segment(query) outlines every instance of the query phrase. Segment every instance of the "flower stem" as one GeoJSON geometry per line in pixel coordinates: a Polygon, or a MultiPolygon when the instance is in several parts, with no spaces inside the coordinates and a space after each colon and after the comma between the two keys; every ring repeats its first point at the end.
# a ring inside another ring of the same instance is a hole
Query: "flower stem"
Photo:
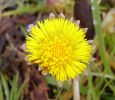
{"type": "Polygon", "coordinates": [[[75,77],[77,78],[73,79],[73,86],[74,96],[74,100],[80,100],[80,96],[79,85],[79,77],[75,77]]]}

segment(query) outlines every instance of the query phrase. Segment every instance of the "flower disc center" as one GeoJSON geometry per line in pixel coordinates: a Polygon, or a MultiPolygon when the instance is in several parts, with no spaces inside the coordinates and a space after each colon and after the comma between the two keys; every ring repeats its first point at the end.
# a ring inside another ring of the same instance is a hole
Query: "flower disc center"
{"type": "Polygon", "coordinates": [[[50,41],[47,45],[45,49],[45,59],[46,57],[48,61],[52,63],[52,62],[56,64],[63,64],[66,60],[67,62],[71,54],[71,47],[67,45],[68,44],[59,40],[56,41],[50,41]]]}

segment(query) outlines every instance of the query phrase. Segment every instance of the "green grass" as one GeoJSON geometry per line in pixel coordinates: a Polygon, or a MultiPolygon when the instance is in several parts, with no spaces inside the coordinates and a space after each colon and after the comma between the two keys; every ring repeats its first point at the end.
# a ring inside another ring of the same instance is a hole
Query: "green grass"
{"type": "Polygon", "coordinates": [[[12,81],[7,79],[4,74],[0,74],[0,79],[1,77],[0,84],[0,100],[21,100],[19,99],[23,96],[25,85],[26,87],[27,81],[26,80],[21,84],[19,84],[19,75],[17,71],[17,74],[14,76],[12,81]]]}

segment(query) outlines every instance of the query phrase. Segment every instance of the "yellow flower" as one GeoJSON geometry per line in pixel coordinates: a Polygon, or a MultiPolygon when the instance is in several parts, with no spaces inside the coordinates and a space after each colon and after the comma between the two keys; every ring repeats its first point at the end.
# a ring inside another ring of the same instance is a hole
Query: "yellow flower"
{"type": "Polygon", "coordinates": [[[91,53],[91,46],[90,46],[85,38],[85,31],[73,22],[68,20],[69,19],[61,18],[48,18],[50,19],[46,19],[43,21],[38,21],[36,25],[31,26],[31,27],[29,30],[29,34],[26,39],[26,46],[28,54],[27,53],[28,60],[34,63],[37,63],[42,70],[43,73],[46,72],[51,75],[55,77],[57,80],[61,81],[70,80],[82,73],[85,69],[87,65],[89,62],[91,56],[90,51],[91,53]]]}

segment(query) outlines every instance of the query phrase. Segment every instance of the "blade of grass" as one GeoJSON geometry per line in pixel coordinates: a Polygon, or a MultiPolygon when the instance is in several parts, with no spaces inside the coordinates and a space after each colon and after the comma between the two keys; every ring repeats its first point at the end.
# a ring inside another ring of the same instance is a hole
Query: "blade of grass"
{"type": "Polygon", "coordinates": [[[99,46],[99,52],[104,65],[104,72],[108,73],[112,73],[110,67],[110,63],[106,55],[106,51],[104,37],[104,32],[102,30],[101,20],[100,15],[100,10],[96,0],[91,0],[92,10],[93,17],[94,21],[95,29],[98,40],[99,44],[98,42],[99,46]]]}
{"type": "Polygon", "coordinates": [[[3,75],[1,73],[1,78],[4,91],[5,92],[6,100],[9,100],[9,90],[7,81],[3,75]]]}
{"type": "Polygon", "coordinates": [[[115,45],[114,47],[110,54],[112,60],[115,61],[115,45]]]}
{"type": "Polygon", "coordinates": [[[1,82],[0,83],[0,100],[4,100],[3,97],[3,92],[1,82]]]}
{"type": "Polygon", "coordinates": [[[110,96],[112,95],[108,96],[110,95],[102,95],[101,98],[101,100],[115,100],[115,96],[110,96]]]}
{"type": "Polygon", "coordinates": [[[88,89],[87,95],[87,99],[85,100],[91,100],[91,89],[88,89]]]}
{"type": "Polygon", "coordinates": [[[16,76],[14,76],[12,84],[12,88],[10,94],[10,100],[16,100],[15,97],[16,97],[18,85],[19,73],[17,71],[16,76]]]}
{"type": "Polygon", "coordinates": [[[22,95],[24,92],[25,86],[27,85],[28,81],[29,80],[25,80],[23,84],[20,86],[19,87],[19,88],[16,95],[15,100],[19,100],[22,95]]]}
{"type": "Polygon", "coordinates": [[[17,72],[13,79],[11,92],[10,96],[10,100],[19,100],[21,97],[24,91],[24,89],[27,83],[27,81],[26,79],[22,85],[20,85],[18,84],[19,78],[19,73],[17,72]]]}
{"type": "Polygon", "coordinates": [[[17,8],[17,9],[10,11],[9,11],[2,13],[1,17],[10,16],[20,14],[30,13],[34,13],[38,11],[42,11],[47,12],[47,7],[39,4],[39,5],[34,6],[36,5],[24,5],[20,7],[17,8]],[[31,10],[33,12],[30,12],[30,8],[31,10]]]}
{"type": "Polygon", "coordinates": [[[111,85],[111,82],[114,80],[109,80],[105,79],[105,81],[106,83],[113,92],[114,94],[115,92],[115,90],[114,86],[111,85]]]}
{"type": "MultiPolygon", "coordinates": [[[[88,75],[88,84],[93,98],[93,100],[98,100],[98,97],[96,92],[97,92],[94,88],[92,80],[92,76],[89,74],[88,75]]],[[[88,67],[88,70],[90,74],[90,69],[88,67]]]]}
{"type": "MultiPolygon", "coordinates": [[[[55,78],[51,76],[46,76],[45,79],[46,80],[48,84],[55,86],[58,86],[57,82],[55,78]]],[[[68,88],[68,83],[66,82],[63,83],[63,88],[67,90],[68,88]]]]}

